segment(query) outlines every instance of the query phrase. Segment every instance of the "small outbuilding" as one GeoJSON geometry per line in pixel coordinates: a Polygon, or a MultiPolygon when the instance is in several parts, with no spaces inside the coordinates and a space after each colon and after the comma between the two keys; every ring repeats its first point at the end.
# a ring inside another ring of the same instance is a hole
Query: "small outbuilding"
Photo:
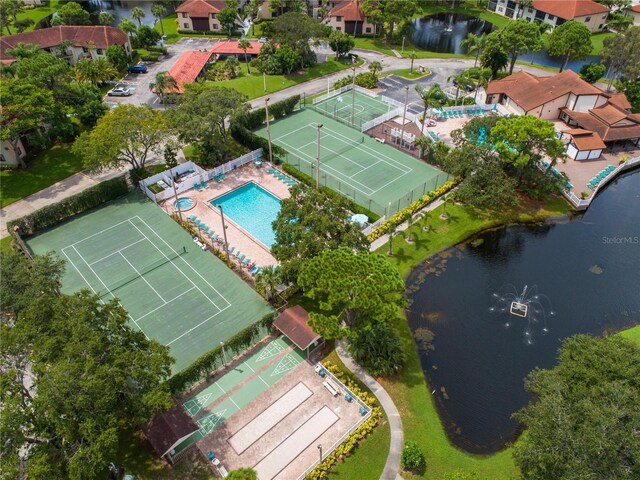
{"type": "Polygon", "coordinates": [[[195,444],[193,436],[199,429],[190,416],[189,416],[181,405],[177,405],[168,411],[163,415],[156,415],[148,425],[142,428],[144,434],[154,450],[159,457],[165,458],[173,465],[185,456],[185,455],[195,444]]]}
{"type": "Polygon", "coordinates": [[[579,128],[564,130],[562,133],[564,138],[568,139],[567,148],[567,156],[572,159],[577,160],[590,160],[599,158],[606,146],[599,135],[595,132],[579,128]]]}
{"type": "Polygon", "coordinates": [[[308,324],[309,314],[302,306],[296,305],[283,311],[273,323],[273,326],[294,343],[297,348],[306,353],[307,358],[318,348],[325,343],[321,336],[314,332],[308,324]]]}

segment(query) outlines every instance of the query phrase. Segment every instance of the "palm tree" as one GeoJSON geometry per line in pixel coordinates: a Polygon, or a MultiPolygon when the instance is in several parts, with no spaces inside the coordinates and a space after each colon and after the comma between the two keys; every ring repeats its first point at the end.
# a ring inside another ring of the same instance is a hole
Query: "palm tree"
{"type": "Polygon", "coordinates": [[[166,71],[162,71],[155,74],[155,81],[149,84],[149,88],[156,93],[160,99],[161,103],[164,103],[164,95],[178,89],[178,85],[174,77],[173,77],[166,71]]]}
{"type": "Polygon", "coordinates": [[[413,242],[412,234],[412,230],[414,219],[414,215],[409,212],[408,211],[404,213],[403,218],[408,224],[406,241],[409,243],[413,242]]]}
{"type": "Polygon", "coordinates": [[[414,61],[417,57],[415,50],[412,50],[410,54],[409,53],[409,57],[411,60],[410,73],[414,72],[413,71],[414,61]]]}
{"type": "Polygon", "coordinates": [[[131,11],[130,15],[132,19],[137,20],[139,25],[140,27],[141,25],[141,19],[146,16],[146,15],[144,11],[141,7],[134,7],[131,11]]]}
{"type": "Polygon", "coordinates": [[[248,59],[247,55],[247,51],[251,46],[251,44],[245,37],[238,42],[238,48],[242,49],[244,53],[245,60],[247,67],[247,71],[249,75],[250,73],[250,68],[248,59]]]}
{"type": "Polygon", "coordinates": [[[428,218],[429,220],[430,215],[430,211],[425,209],[425,210],[420,211],[414,215],[414,221],[417,222],[422,218],[423,222],[422,230],[426,232],[429,231],[428,218]]]}
{"type": "Polygon", "coordinates": [[[633,22],[633,17],[624,15],[620,13],[611,13],[606,23],[608,27],[618,32],[620,32],[628,28],[633,22]]]}
{"type": "Polygon", "coordinates": [[[451,195],[443,195],[442,197],[442,201],[443,209],[441,215],[440,213],[440,218],[445,221],[448,217],[446,214],[446,207],[447,203],[451,202],[451,195]]]}
{"type": "Polygon", "coordinates": [[[274,292],[276,288],[281,282],[280,268],[274,265],[265,267],[256,275],[255,282],[256,289],[261,293],[264,294],[267,300],[272,300],[274,292]]]}
{"type": "Polygon", "coordinates": [[[382,64],[378,61],[372,61],[369,65],[369,69],[372,74],[377,77],[377,74],[381,72],[382,70],[382,64]]]}
{"type": "Polygon", "coordinates": [[[487,35],[478,36],[470,32],[465,39],[461,42],[461,46],[466,48],[469,53],[475,54],[475,58],[474,67],[476,67],[480,53],[486,44],[487,35]]]}
{"type": "Polygon", "coordinates": [[[154,3],[151,7],[151,12],[152,14],[157,20],[160,24],[163,37],[165,35],[164,26],[162,20],[163,18],[166,14],[166,8],[160,3],[154,3]]]}
{"type": "MultiPolygon", "coordinates": [[[[133,34],[137,31],[137,27],[136,27],[134,22],[129,19],[125,18],[123,18],[120,23],[119,26],[120,30],[121,30],[129,35],[130,41],[131,39],[133,34]]],[[[140,7],[135,7],[138,8],[140,7]]]]}
{"type": "Polygon", "coordinates": [[[100,24],[103,25],[108,26],[113,24],[115,20],[115,19],[114,15],[108,12],[100,12],[98,19],[100,24]]]}
{"type": "Polygon", "coordinates": [[[75,67],[75,72],[76,80],[80,83],[86,82],[96,85],[110,80],[118,76],[118,71],[106,58],[102,58],[95,60],[86,57],[78,62],[75,67]]]}
{"type": "Polygon", "coordinates": [[[386,233],[388,234],[389,240],[389,248],[388,255],[391,256],[393,255],[392,244],[393,239],[397,230],[397,228],[395,224],[394,223],[390,223],[387,229],[386,233]]]}
{"type": "Polygon", "coordinates": [[[428,109],[438,105],[443,105],[447,99],[446,95],[438,84],[433,84],[428,90],[418,85],[414,86],[423,103],[424,107],[422,128],[421,129],[421,134],[424,134],[424,126],[426,122],[426,117],[428,109]]]}

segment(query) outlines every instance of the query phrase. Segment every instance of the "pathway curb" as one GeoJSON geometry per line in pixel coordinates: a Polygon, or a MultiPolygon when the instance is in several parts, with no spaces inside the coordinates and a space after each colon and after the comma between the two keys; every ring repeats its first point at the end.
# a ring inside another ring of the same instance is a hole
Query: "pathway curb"
{"type": "Polygon", "coordinates": [[[393,401],[384,388],[359,365],[353,360],[347,351],[345,345],[344,340],[338,340],[335,349],[339,357],[346,367],[371,390],[380,403],[388,418],[390,427],[391,435],[389,451],[384,469],[380,477],[381,480],[396,480],[402,478],[399,474],[401,456],[404,444],[404,440],[402,423],[400,415],[393,401]]]}

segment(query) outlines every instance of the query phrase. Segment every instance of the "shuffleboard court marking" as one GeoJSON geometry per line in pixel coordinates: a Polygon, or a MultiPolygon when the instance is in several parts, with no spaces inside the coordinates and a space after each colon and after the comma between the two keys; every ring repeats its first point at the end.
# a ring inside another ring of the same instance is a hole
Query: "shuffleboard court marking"
{"type": "Polygon", "coordinates": [[[191,417],[195,416],[203,407],[206,403],[213,395],[213,394],[209,392],[204,394],[199,395],[194,398],[187,401],[183,404],[183,407],[191,417]]]}
{"type": "Polygon", "coordinates": [[[274,376],[279,375],[292,369],[296,367],[300,362],[294,358],[291,354],[288,354],[282,358],[278,363],[272,372],[270,376],[274,376]]]}
{"type": "Polygon", "coordinates": [[[235,433],[227,440],[239,456],[241,454],[309,398],[313,393],[304,383],[300,382],[277,399],[272,404],[251,420],[235,433]]]}
{"type": "Polygon", "coordinates": [[[256,359],[257,362],[261,362],[270,358],[276,356],[283,351],[282,346],[275,342],[275,340],[271,342],[261,351],[256,359]]]}
{"type": "Polygon", "coordinates": [[[200,427],[200,432],[203,437],[209,434],[217,425],[223,418],[224,415],[228,409],[224,409],[219,411],[210,413],[210,414],[204,416],[195,423],[200,427]]]}
{"type": "Polygon", "coordinates": [[[270,480],[274,478],[330,427],[340,419],[330,408],[325,405],[310,418],[287,437],[257,464],[253,467],[257,471],[259,480],[270,480]]]}

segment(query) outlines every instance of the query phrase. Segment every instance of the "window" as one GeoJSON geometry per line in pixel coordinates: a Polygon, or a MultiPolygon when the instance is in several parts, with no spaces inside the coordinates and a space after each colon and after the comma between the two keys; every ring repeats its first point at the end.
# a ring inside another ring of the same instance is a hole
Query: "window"
{"type": "Polygon", "coordinates": [[[604,25],[605,24],[600,24],[598,27],[599,30],[603,30],[602,29],[604,25]]]}
{"type": "Polygon", "coordinates": [[[548,20],[554,20],[555,18],[555,16],[550,14],[548,14],[548,20]]]}
{"type": "Polygon", "coordinates": [[[605,20],[606,19],[608,15],[606,14],[602,16],[602,20],[605,20]]]}
{"type": "Polygon", "coordinates": [[[97,48],[96,53],[99,55],[103,55],[103,49],[98,49],[97,48]]]}
{"type": "Polygon", "coordinates": [[[586,17],[584,21],[585,23],[590,21],[591,19],[591,17],[589,16],[587,17],[586,17]]]}
{"type": "Polygon", "coordinates": [[[343,17],[341,16],[337,16],[336,19],[337,22],[341,22],[343,21],[343,17]]]}
{"type": "Polygon", "coordinates": [[[184,23],[183,25],[184,29],[189,29],[189,25],[188,23],[184,23]]]}
{"type": "Polygon", "coordinates": [[[528,13],[533,13],[533,9],[529,7],[528,10],[527,8],[528,13]]]}
{"type": "Polygon", "coordinates": [[[182,18],[188,18],[188,14],[186,13],[182,13],[182,18]]]}
{"type": "Polygon", "coordinates": [[[371,33],[371,27],[366,27],[365,31],[367,32],[365,33],[371,33]]]}
{"type": "Polygon", "coordinates": [[[337,31],[341,31],[341,27],[339,26],[337,27],[336,28],[337,31]]]}
{"type": "Polygon", "coordinates": [[[219,24],[215,23],[213,25],[213,29],[216,30],[219,28],[219,24]]]}

